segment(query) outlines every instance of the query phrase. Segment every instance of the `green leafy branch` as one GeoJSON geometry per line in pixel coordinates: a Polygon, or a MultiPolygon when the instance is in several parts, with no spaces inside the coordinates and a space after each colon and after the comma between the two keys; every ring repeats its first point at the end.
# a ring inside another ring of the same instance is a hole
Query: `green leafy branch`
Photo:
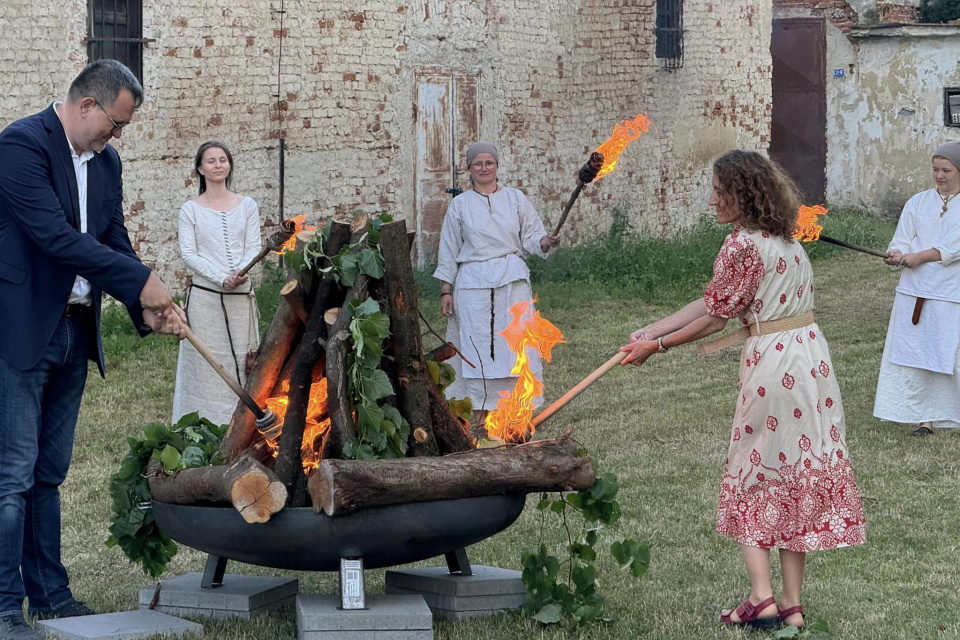
{"type": "Polygon", "coordinates": [[[158,528],[149,505],[151,496],[146,474],[150,461],[158,461],[169,474],[182,469],[225,464],[219,447],[228,426],[218,426],[194,413],[183,416],[174,427],[155,422],[144,428],[144,439],[131,437],[127,439],[129,450],[123,459],[119,470],[111,476],[109,486],[112,508],[107,546],[119,546],[130,560],[141,565],[145,573],[155,577],[161,574],[169,561],[177,552],[177,545],[158,528]]]}
{"type": "MultiPolygon", "coordinates": [[[[426,363],[430,375],[434,383],[438,385],[439,389],[443,392],[455,380],[456,376],[455,371],[451,365],[444,363],[439,363],[429,359],[426,363]]],[[[454,398],[447,398],[447,401],[454,415],[469,424],[472,414],[472,401],[470,397],[460,399],[454,398]]]]}
{"type": "MultiPolygon", "coordinates": [[[[610,622],[611,618],[606,615],[606,600],[597,590],[597,570],[595,564],[600,535],[603,530],[614,525],[621,517],[620,505],[615,499],[619,489],[617,477],[611,473],[604,473],[590,489],[552,499],[543,493],[537,508],[541,513],[541,540],[537,552],[524,552],[521,557],[523,581],[527,598],[521,609],[521,614],[544,624],[556,624],[568,619],[582,625],[589,622],[610,622]],[[557,556],[550,554],[543,542],[543,526],[547,511],[560,515],[567,538],[567,559],[562,562],[557,556]],[[568,511],[579,514],[584,524],[575,536],[567,517],[568,511]]],[[[618,564],[636,578],[641,578],[650,566],[650,545],[625,538],[610,545],[610,554],[618,564]]]]}
{"type": "Polygon", "coordinates": [[[411,427],[395,407],[378,402],[394,394],[394,390],[386,373],[379,368],[383,352],[383,342],[389,334],[389,317],[380,311],[379,304],[371,298],[362,302],[351,300],[349,307],[352,318],[349,327],[352,339],[352,351],[348,357],[348,390],[357,413],[358,437],[344,446],[343,453],[345,457],[366,460],[386,458],[400,458],[406,455],[411,427]]]}

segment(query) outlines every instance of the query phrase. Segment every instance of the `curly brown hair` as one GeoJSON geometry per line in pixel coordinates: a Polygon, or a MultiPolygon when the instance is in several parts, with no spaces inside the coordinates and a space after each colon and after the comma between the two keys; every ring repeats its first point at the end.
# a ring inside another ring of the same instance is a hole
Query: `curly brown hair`
{"type": "Polygon", "coordinates": [[[735,150],[726,153],[715,160],[713,169],[721,187],[721,196],[725,203],[740,211],[740,224],[749,231],[760,231],[791,240],[796,229],[798,213],[801,200],[795,184],[778,164],[755,151],[735,150]]]}

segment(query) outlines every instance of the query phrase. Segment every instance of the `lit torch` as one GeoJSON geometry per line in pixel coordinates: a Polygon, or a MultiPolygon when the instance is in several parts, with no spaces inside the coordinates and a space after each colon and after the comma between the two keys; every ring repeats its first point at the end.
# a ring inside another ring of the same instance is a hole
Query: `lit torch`
{"type": "Polygon", "coordinates": [[[888,253],[878,250],[835,239],[821,234],[823,227],[817,223],[817,217],[827,215],[828,211],[822,204],[810,207],[801,206],[799,212],[796,231],[793,236],[802,242],[807,243],[819,240],[886,259],[888,253]]]}
{"type": "Polygon", "coordinates": [[[280,222],[280,229],[267,238],[264,246],[258,254],[245,266],[239,272],[240,276],[246,275],[252,268],[270,252],[281,253],[286,250],[292,250],[295,246],[295,235],[304,230],[315,230],[315,227],[310,227],[305,225],[306,214],[305,214],[280,222]]]}
{"type": "Polygon", "coordinates": [[[516,363],[511,371],[511,375],[519,375],[513,393],[502,392],[496,408],[487,415],[485,427],[490,437],[504,442],[519,443],[527,441],[536,429],[531,421],[533,410],[533,400],[542,395],[543,384],[533,373],[526,348],[534,348],[545,361],[550,361],[553,346],[564,341],[561,331],[533,309],[533,300],[514,304],[509,310],[513,318],[507,327],[501,333],[516,356],[516,363]]]}
{"type": "Polygon", "coordinates": [[[627,147],[630,142],[640,137],[641,134],[648,131],[651,120],[642,114],[638,114],[633,120],[625,120],[616,125],[609,139],[599,146],[591,155],[587,163],[582,166],[578,173],[577,184],[565,206],[555,229],[554,234],[558,233],[575,201],[577,200],[584,185],[602,177],[614,170],[618,162],[619,156],[627,147]]]}

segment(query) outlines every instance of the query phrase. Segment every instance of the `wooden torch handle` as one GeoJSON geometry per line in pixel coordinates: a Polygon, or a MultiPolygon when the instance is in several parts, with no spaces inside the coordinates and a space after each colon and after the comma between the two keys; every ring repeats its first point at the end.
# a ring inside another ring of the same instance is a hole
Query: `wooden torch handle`
{"type": "Polygon", "coordinates": [[[259,419],[263,418],[265,413],[253,399],[247,391],[240,385],[239,381],[235,380],[221,363],[192,330],[189,326],[183,325],[186,332],[186,338],[234,392],[249,410],[259,419]]]}
{"type": "Polygon", "coordinates": [[[571,196],[568,200],[562,212],[554,231],[554,235],[559,234],[560,230],[564,223],[573,205],[579,196],[585,184],[579,181],[571,195],[571,196]]]}
{"type": "Polygon", "coordinates": [[[616,366],[627,356],[627,352],[619,352],[612,357],[569,391],[547,408],[534,417],[531,423],[535,428],[543,422],[585,390],[601,377],[607,373],[616,366]]]}

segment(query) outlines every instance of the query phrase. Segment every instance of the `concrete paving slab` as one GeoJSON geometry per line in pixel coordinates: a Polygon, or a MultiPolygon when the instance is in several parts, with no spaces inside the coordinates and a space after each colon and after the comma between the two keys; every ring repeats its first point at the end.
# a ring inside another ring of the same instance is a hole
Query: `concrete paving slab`
{"type": "Polygon", "coordinates": [[[335,595],[301,596],[297,597],[296,607],[297,615],[298,640],[433,640],[432,615],[423,598],[419,595],[368,595],[366,599],[367,609],[346,611],[338,609],[340,598],[335,595]]]}
{"type": "Polygon", "coordinates": [[[38,628],[45,637],[66,640],[134,640],[158,635],[175,638],[203,636],[203,626],[197,623],[184,620],[157,611],[139,610],[41,621],[37,623],[38,628]]]}
{"type": "MultiPolygon", "coordinates": [[[[218,618],[236,618],[249,619],[283,606],[293,607],[299,588],[297,579],[231,574],[224,576],[223,586],[211,589],[201,589],[202,573],[188,573],[162,582],[158,601],[154,610],[177,616],[206,616],[218,618]]],[[[156,592],[156,585],[142,587],[139,592],[139,609],[148,609],[156,592]]]]}
{"type": "Polygon", "coordinates": [[[386,594],[421,594],[434,615],[449,619],[455,619],[500,613],[506,609],[517,609],[526,600],[521,571],[517,571],[475,564],[472,576],[451,575],[445,567],[437,567],[418,569],[390,570],[385,574],[386,594]]]}

